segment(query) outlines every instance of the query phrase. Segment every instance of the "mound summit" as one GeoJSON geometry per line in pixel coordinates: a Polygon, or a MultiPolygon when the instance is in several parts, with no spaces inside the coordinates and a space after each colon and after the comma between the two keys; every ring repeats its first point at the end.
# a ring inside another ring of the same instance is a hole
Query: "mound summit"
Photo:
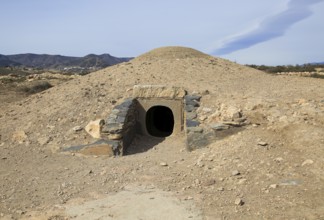
{"type": "Polygon", "coordinates": [[[0,218],[38,218],[42,219],[85,218],[121,219],[127,215],[143,218],[146,214],[155,219],[187,219],[189,215],[194,219],[216,219],[220,218],[239,219],[288,219],[295,218],[318,219],[324,218],[323,154],[324,150],[324,81],[318,79],[287,76],[275,76],[219,58],[210,56],[193,49],[181,47],[165,47],[152,50],[126,63],[121,63],[69,81],[15,103],[0,107],[0,199],[0,218]],[[162,85],[182,87],[191,94],[198,94],[202,96],[196,113],[203,129],[217,126],[214,139],[207,147],[191,152],[185,150],[184,137],[172,135],[164,140],[138,136],[133,143],[136,153],[128,156],[114,158],[87,156],[60,152],[67,146],[92,143],[96,141],[83,130],[90,120],[106,119],[114,107],[132,95],[133,85],[162,85]],[[244,118],[246,125],[240,128],[221,127],[223,121],[235,122],[236,118],[244,118]],[[126,195],[139,206],[132,211],[132,203],[126,203],[130,208],[110,209],[106,207],[123,207],[121,203],[127,201],[126,195]],[[137,196],[149,191],[151,197],[137,196]],[[163,210],[163,203],[168,205],[170,212],[163,210]],[[148,213],[138,210],[156,210],[148,213]]]}

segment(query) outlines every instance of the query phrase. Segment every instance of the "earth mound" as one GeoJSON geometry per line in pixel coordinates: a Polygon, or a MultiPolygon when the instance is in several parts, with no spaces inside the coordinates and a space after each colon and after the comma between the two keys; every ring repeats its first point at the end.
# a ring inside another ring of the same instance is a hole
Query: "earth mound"
{"type": "Polygon", "coordinates": [[[191,48],[176,46],[169,46],[167,47],[163,47],[154,49],[137,57],[136,56],[136,60],[148,61],[154,59],[175,59],[196,58],[212,58],[212,57],[197,50],[191,48]]]}
{"type": "Polygon", "coordinates": [[[134,196],[129,201],[136,201],[136,195],[142,194],[136,207],[146,204],[137,209],[136,217],[150,219],[144,210],[163,210],[163,202],[149,202],[153,201],[166,201],[169,206],[177,205],[176,219],[285,219],[324,219],[324,187],[323,183],[324,151],[324,82],[320,79],[289,76],[275,76],[219,58],[213,57],[192,49],[180,47],[167,47],[153,50],[126,63],[122,63],[87,75],[75,78],[19,101],[0,106],[0,219],[81,219],[83,214],[89,219],[96,218],[119,219],[135,210],[117,203],[125,200],[125,196],[134,196]],[[101,156],[86,156],[70,153],[62,153],[63,148],[96,142],[84,129],[90,120],[106,119],[116,105],[132,95],[133,85],[163,85],[184,87],[190,94],[202,95],[196,114],[202,129],[215,129],[214,140],[204,148],[189,152],[185,150],[185,136],[171,136],[163,140],[138,136],[133,143],[136,154],[113,158],[101,156]],[[121,216],[120,210],[110,209],[110,205],[124,208],[121,216]],[[244,127],[234,127],[243,121],[244,127]],[[86,214],[74,210],[85,210],[86,214]]]}

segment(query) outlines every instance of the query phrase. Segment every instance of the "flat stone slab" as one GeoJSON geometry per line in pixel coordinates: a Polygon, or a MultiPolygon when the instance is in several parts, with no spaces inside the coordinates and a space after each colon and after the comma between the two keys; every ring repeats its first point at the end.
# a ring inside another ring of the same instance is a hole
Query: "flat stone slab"
{"type": "Polygon", "coordinates": [[[135,85],[133,88],[133,97],[136,98],[157,98],[176,99],[181,99],[186,95],[186,91],[183,88],[179,87],[172,87],[161,85],[135,85]]]}
{"type": "Polygon", "coordinates": [[[84,155],[109,156],[114,156],[116,151],[117,151],[120,146],[118,141],[106,140],[104,140],[102,139],[90,144],[80,145],[71,146],[64,149],[61,151],[64,152],[79,153],[84,155]]]}

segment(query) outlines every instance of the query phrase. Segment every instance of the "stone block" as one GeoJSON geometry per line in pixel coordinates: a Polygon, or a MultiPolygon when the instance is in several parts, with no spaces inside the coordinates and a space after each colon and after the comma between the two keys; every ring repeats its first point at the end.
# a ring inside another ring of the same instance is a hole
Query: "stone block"
{"type": "Polygon", "coordinates": [[[94,138],[100,138],[101,136],[101,130],[103,126],[105,123],[103,119],[97,119],[99,120],[92,121],[91,120],[85,128],[85,131],[89,134],[94,138]]]}
{"type": "Polygon", "coordinates": [[[181,99],[186,95],[186,91],[183,88],[179,87],[170,87],[162,85],[135,85],[133,89],[133,97],[136,98],[156,98],[175,99],[181,99]]]}

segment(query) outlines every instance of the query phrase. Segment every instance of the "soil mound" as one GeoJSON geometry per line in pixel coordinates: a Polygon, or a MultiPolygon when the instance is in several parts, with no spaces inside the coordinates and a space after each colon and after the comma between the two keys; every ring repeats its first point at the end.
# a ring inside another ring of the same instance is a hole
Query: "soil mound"
{"type": "MultiPolygon", "coordinates": [[[[143,196],[139,204],[150,204],[150,200],[164,201],[162,197],[154,192],[167,192],[166,197],[173,196],[168,204],[193,202],[192,211],[183,218],[204,219],[291,219],[297,218],[314,219],[324,219],[323,155],[324,131],[324,81],[320,79],[289,76],[275,76],[222,59],[207,55],[193,49],[180,47],[166,47],[153,50],[126,63],[122,63],[90,74],[76,78],[16,102],[0,106],[0,219],[28,219],[45,215],[43,219],[55,219],[82,218],[68,213],[83,204],[87,206],[123,194],[131,183],[146,188],[145,192],[152,190],[149,196],[143,196]],[[185,151],[185,137],[168,137],[163,142],[145,137],[137,137],[133,143],[139,153],[123,157],[111,158],[79,155],[60,152],[65,147],[92,143],[97,140],[88,135],[83,128],[92,120],[107,118],[114,106],[132,95],[132,87],[139,84],[177,86],[185,88],[189,93],[202,95],[195,117],[199,120],[202,129],[216,128],[214,135],[219,138],[207,146],[192,152],[185,151]],[[242,128],[229,130],[242,122],[246,125],[242,128]]],[[[109,213],[110,208],[105,205],[103,215],[116,219],[119,212],[109,213]]],[[[96,216],[98,209],[93,210],[92,205],[87,216],[96,216]]],[[[143,210],[155,210],[156,207],[143,206],[143,210]]],[[[124,212],[132,212],[131,207],[126,207],[124,212]]],[[[188,206],[184,205],[178,210],[185,210],[188,206]]],[[[112,204],[119,207],[123,204],[112,204]]]]}
{"type": "Polygon", "coordinates": [[[154,59],[176,59],[195,58],[207,58],[205,59],[212,58],[212,57],[197,50],[191,48],[176,46],[170,46],[166,47],[163,47],[154,49],[135,58],[136,60],[147,61],[154,59]]]}

